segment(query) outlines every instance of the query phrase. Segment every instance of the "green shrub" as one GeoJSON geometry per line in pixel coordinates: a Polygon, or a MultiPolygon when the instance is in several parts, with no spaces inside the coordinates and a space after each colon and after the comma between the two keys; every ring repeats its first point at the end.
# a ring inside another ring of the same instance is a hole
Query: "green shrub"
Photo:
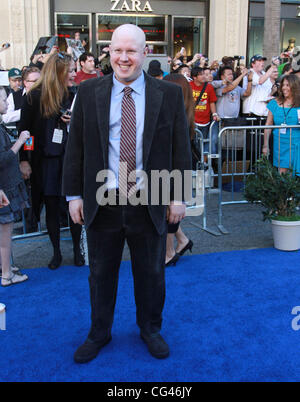
{"type": "Polygon", "coordinates": [[[286,217],[290,220],[295,220],[291,218],[298,215],[296,209],[300,204],[300,178],[293,175],[290,169],[286,173],[280,174],[277,168],[273,166],[264,155],[256,164],[257,173],[247,177],[245,188],[245,196],[246,200],[252,203],[259,203],[264,207],[263,216],[263,220],[268,220],[275,219],[279,217],[286,217]]]}

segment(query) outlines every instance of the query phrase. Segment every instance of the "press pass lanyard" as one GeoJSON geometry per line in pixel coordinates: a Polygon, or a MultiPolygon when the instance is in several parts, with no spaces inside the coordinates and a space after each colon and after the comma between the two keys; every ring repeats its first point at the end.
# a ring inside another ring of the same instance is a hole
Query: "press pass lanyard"
{"type": "MultiPolygon", "coordinates": [[[[279,144],[278,161],[278,166],[280,169],[280,134],[286,134],[287,132],[286,125],[287,127],[287,119],[290,112],[293,109],[294,105],[294,103],[287,112],[287,114],[283,105],[284,120],[284,124],[282,124],[283,128],[280,129],[279,134],[279,139],[278,146],[279,144]]],[[[291,168],[291,147],[292,135],[292,131],[290,128],[290,161],[289,165],[291,168]]]]}
{"type": "Polygon", "coordinates": [[[286,112],[284,107],[283,106],[284,119],[284,123],[282,124],[283,128],[280,129],[280,134],[286,134],[287,130],[286,128],[288,115],[289,115],[290,111],[293,109],[294,105],[293,104],[287,112],[286,112]]]}
{"type": "Polygon", "coordinates": [[[287,119],[290,112],[294,107],[294,103],[287,112],[286,114],[286,112],[284,107],[283,106],[284,118],[284,123],[286,126],[287,122],[287,119]]]}

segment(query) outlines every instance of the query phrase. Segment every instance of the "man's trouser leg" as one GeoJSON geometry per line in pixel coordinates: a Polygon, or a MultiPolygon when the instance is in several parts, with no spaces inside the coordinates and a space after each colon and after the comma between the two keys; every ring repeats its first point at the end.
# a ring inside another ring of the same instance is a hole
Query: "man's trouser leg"
{"type": "Polygon", "coordinates": [[[151,333],[160,331],[165,295],[165,288],[164,267],[166,243],[166,232],[162,236],[157,233],[151,220],[146,206],[129,206],[112,206],[100,207],[97,216],[87,232],[89,252],[90,270],[90,288],[92,315],[92,327],[89,335],[90,339],[100,342],[109,337],[111,330],[117,293],[119,271],[125,239],[127,239],[131,254],[137,312],[137,322],[143,332],[151,333]]]}

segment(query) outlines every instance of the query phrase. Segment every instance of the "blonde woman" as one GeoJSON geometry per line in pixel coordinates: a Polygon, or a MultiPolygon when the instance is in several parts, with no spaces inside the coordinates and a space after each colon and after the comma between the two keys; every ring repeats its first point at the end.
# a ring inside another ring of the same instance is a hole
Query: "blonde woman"
{"type": "MultiPolygon", "coordinates": [[[[53,248],[53,257],[47,266],[54,271],[61,265],[62,259],[60,248],[60,206],[63,201],[61,187],[63,162],[68,133],[67,126],[70,121],[70,108],[75,95],[74,89],[75,69],[75,64],[71,56],[63,53],[58,53],[50,56],[43,68],[40,78],[31,89],[27,96],[21,114],[20,129],[29,131],[32,138],[30,149],[21,151],[21,170],[25,178],[30,175],[32,190],[32,200],[34,213],[39,222],[40,216],[40,209],[44,201],[46,209],[46,225],[53,248]]],[[[80,250],[81,225],[75,225],[70,219],[74,253],[74,265],[79,266],[85,265],[80,250]]]]}

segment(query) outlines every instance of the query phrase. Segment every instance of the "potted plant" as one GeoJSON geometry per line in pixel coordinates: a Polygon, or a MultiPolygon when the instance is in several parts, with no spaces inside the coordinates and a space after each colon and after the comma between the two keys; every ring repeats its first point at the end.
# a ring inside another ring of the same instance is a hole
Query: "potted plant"
{"type": "Polygon", "coordinates": [[[297,209],[300,205],[300,177],[294,176],[292,170],[289,170],[285,173],[280,174],[277,168],[272,165],[265,155],[256,163],[256,174],[249,176],[246,181],[245,190],[245,199],[252,203],[259,203],[264,207],[263,216],[263,220],[268,220],[272,222],[272,228],[275,248],[286,251],[300,250],[300,216],[297,212],[297,209]]]}

